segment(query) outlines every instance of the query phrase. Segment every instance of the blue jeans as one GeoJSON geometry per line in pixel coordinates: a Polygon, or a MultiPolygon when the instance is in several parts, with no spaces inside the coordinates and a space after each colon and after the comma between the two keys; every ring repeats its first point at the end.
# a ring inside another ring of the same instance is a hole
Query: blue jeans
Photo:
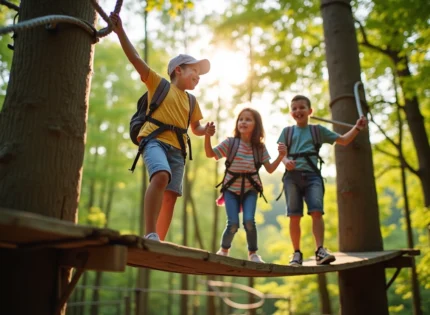
{"type": "Polygon", "coordinates": [[[287,203],[287,216],[303,216],[303,201],[307,202],[308,214],[312,212],[320,212],[324,214],[323,208],[324,186],[323,179],[317,173],[300,171],[288,171],[284,179],[284,190],[287,203]]]}
{"type": "MultiPolygon", "coordinates": [[[[239,228],[240,197],[240,196],[228,190],[224,192],[225,205],[227,217],[227,224],[222,236],[221,247],[225,249],[230,249],[232,241],[239,228]]],[[[246,234],[249,251],[258,251],[257,242],[257,233],[255,221],[255,217],[257,197],[257,193],[255,190],[251,190],[244,194],[242,202],[243,214],[243,224],[246,234]]]]}

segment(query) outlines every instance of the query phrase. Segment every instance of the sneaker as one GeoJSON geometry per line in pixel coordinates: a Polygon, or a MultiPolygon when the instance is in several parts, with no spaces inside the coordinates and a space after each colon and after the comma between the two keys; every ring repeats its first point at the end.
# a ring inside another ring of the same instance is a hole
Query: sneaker
{"type": "Polygon", "coordinates": [[[229,252],[228,251],[224,251],[221,249],[220,249],[215,253],[218,255],[225,256],[229,256],[229,252]]]}
{"type": "Polygon", "coordinates": [[[303,262],[303,256],[302,252],[298,251],[296,253],[295,251],[292,257],[292,258],[289,263],[290,266],[301,266],[303,262]]]}
{"type": "Polygon", "coordinates": [[[144,238],[146,239],[155,241],[160,242],[160,239],[157,233],[154,232],[152,233],[147,234],[144,238]]]}
{"type": "Polygon", "coordinates": [[[262,260],[261,256],[255,253],[254,253],[250,255],[249,254],[248,260],[253,262],[260,263],[266,263],[262,260]]]}
{"type": "Polygon", "coordinates": [[[316,252],[315,251],[316,261],[317,265],[328,264],[335,261],[336,260],[335,256],[329,253],[325,248],[321,247],[320,246],[316,252]]]}

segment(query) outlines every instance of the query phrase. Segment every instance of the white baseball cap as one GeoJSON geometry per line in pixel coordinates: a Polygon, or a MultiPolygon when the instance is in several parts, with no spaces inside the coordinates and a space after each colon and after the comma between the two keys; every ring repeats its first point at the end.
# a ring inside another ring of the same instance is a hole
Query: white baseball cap
{"type": "Polygon", "coordinates": [[[198,60],[191,56],[186,54],[179,54],[179,55],[170,60],[170,61],[168,65],[168,73],[169,77],[172,74],[176,67],[185,64],[199,64],[200,68],[200,71],[199,75],[202,75],[208,73],[210,69],[210,64],[209,60],[205,59],[198,60]]]}

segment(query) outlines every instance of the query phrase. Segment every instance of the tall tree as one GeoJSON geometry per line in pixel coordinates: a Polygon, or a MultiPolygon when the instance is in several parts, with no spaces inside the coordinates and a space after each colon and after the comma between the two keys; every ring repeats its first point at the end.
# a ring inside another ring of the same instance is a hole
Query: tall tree
{"type": "MultiPolygon", "coordinates": [[[[88,103],[94,46],[94,37],[76,26],[68,24],[58,24],[56,30],[49,31],[41,26],[20,32],[15,39],[14,53],[7,93],[0,117],[0,207],[27,211],[70,221],[76,220],[83,161],[88,103]]],[[[58,301],[58,283],[62,283],[62,287],[66,287],[69,274],[59,268],[55,250],[28,251],[8,250],[1,249],[2,265],[0,273],[3,287],[7,288],[1,296],[2,312],[10,314],[54,314],[56,301],[58,301]],[[26,283],[26,289],[22,289],[22,283],[26,283]]],[[[95,12],[89,1],[76,2],[72,0],[58,1],[53,0],[37,1],[21,0],[19,21],[24,21],[34,18],[52,14],[65,14],[76,17],[95,25],[95,12]]]]}
{"type": "Polygon", "coordinates": [[[401,89],[404,103],[402,110],[405,114],[410,134],[413,141],[418,162],[418,166],[414,168],[408,165],[409,170],[419,178],[421,183],[425,206],[430,208],[430,149],[430,145],[422,110],[426,97],[418,83],[422,79],[428,77],[429,62],[427,57],[430,41],[428,35],[428,27],[430,16],[430,3],[417,0],[408,1],[407,6],[404,1],[396,0],[388,0],[384,1],[371,1],[371,11],[362,22],[360,18],[360,44],[366,52],[372,51],[381,55],[390,62],[389,66],[393,68],[401,89]]]}
{"type": "MultiPolygon", "coordinates": [[[[376,190],[374,178],[372,155],[368,131],[357,137],[353,144],[346,147],[335,146],[338,191],[337,195],[339,219],[339,250],[344,251],[377,251],[383,249],[382,237],[379,226],[379,217],[376,190]]],[[[340,96],[351,95],[355,83],[360,80],[360,68],[357,39],[355,34],[354,21],[349,0],[322,0],[321,3],[326,51],[326,57],[329,76],[331,100],[337,100],[340,96]]],[[[388,314],[388,303],[385,288],[385,271],[381,263],[373,266],[364,268],[339,272],[339,282],[342,314],[388,314]]],[[[353,96],[344,98],[342,102],[332,102],[332,115],[334,120],[346,121],[353,124],[358,116],[353,96]]],[[[342,132],[339,127],[335,127],[338,132],[342,132]]]]}

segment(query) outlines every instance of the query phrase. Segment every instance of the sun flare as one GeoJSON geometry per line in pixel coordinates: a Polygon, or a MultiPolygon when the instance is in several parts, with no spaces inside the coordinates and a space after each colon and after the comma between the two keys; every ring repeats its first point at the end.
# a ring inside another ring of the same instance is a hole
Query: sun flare
{"type": "Polygon", "coordinates": [[[233,85],[237,85],[243,83],[246,79],[248,75],[249,70],[248,59],[242,52],[236,52],[224,49],[217,49],[214,53],[210,58],[211,65],[211,69],[210,74],[213,80],[225,84],[233,85]]]}

